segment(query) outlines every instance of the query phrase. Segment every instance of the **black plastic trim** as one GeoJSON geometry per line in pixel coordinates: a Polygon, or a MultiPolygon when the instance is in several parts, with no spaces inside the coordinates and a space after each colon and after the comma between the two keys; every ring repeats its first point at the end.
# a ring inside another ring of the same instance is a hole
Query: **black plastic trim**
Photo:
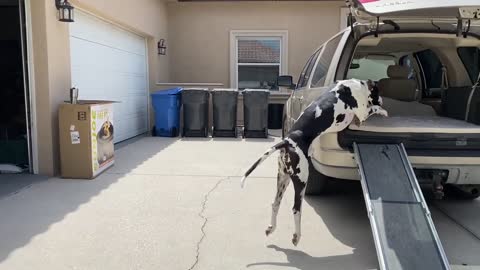
{"type": "Polygon", "coordinates": [[[458,157],[480,157],[480,134],[462,134],[430,133],[384,133],[360,131],[346,130],[338,133],[338,143],[343,149],[347,149],[353,153],[353,143],[376,144],[398,144],[403,143],[409,155],[414,156],[458,157]]]}

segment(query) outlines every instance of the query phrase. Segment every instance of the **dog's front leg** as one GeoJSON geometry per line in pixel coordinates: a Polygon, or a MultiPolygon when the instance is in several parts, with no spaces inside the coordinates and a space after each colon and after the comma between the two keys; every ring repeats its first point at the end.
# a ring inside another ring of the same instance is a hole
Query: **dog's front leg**
{"type": "Polygon", "coordinates": [[[377,105],[374,105],[369,108],[369,112],[368,117],[375,114],[381,115],[387,117],[388,117],[388,112],[384,109],[381,107],[377,105]]]}
{"type": "Polygon", "coordinates": [[[272,206],[271,223],[270,224],[267,228],[265,232],[267,236],[274,232],[276,228],[277,222],[277,217],[282,198],[290,182],[290,177],[286,174],[285,173],[285,169],[283,163],[280,159],[281,159],[281,155],[279,158],[279,165],[277,177],[277,192],[273,203],[272,206]]]}
{"type": "Polygon", "coordinates": [[[293,235],[292,242],[295,246],[299,243],[301,236],[301,225],[302,205],[304,197],[307,179],[302,179],[297,175],[293,175],[295,176],[291,176],[294,187],[295,193],[293,211],[294,220],[295,224],[295,232],[293,235]]]}

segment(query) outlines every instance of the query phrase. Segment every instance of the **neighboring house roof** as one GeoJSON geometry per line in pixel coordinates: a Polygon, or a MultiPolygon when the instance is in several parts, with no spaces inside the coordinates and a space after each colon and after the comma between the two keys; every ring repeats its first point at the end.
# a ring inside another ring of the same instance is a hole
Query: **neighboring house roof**
{"type": "Polygon", "coordinates": [[[238,48],[238,59],[239,63],[280,63],[280,50],[279,46],[274,46],[280,44],[273,44],[269,41],[255,40],[240,40],[238,48]]]}

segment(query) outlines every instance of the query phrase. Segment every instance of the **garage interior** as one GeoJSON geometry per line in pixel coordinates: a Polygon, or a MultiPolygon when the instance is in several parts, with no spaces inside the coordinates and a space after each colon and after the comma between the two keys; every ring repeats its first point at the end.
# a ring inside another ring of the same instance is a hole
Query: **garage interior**
{"type": "Polygon", "coordinates": [[[0,171],[29,172],[30,163],[29,152],[28,112],[26,102],[28,99],[28,91],[25,87],[25,76],[26,60],[24,65],[22,49],[24,49],[22,36],[24,32],[22,29],[25,25],[22,21],[23,15],[23,0],[0,0],[0,21],[1,29],[0,34],[0,59],[2,59],[0,66],[0,165],[0,171]]]}

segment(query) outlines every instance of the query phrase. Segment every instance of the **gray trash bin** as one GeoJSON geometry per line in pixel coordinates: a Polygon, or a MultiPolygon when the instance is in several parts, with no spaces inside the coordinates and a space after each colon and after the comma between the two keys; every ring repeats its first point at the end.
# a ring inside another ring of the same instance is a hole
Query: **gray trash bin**
{"type": "Polygon", "coordinates": [[[270,93],[269,90],[259,89],[247,89],[243,91],[244,101],[244,125],[243,138],[268,138],[268,107],[269,97],[270,93]]]}
{"type": "Polygon", "coordinates": [[[187,137],[208,137],[208,122],[209,100],[209,93],[208,89],[200,88],[185,88],[182,92],[183,120],[183,129],[182,136],[187,137]]]}
{"type": "Polygon", "coordinates": [[[236,126],[237,118],[237,111],[238,89],[215,89],[212,91],[213,113],[213,124],[212,137],[237,137],[237,130],[236,126]]]}

